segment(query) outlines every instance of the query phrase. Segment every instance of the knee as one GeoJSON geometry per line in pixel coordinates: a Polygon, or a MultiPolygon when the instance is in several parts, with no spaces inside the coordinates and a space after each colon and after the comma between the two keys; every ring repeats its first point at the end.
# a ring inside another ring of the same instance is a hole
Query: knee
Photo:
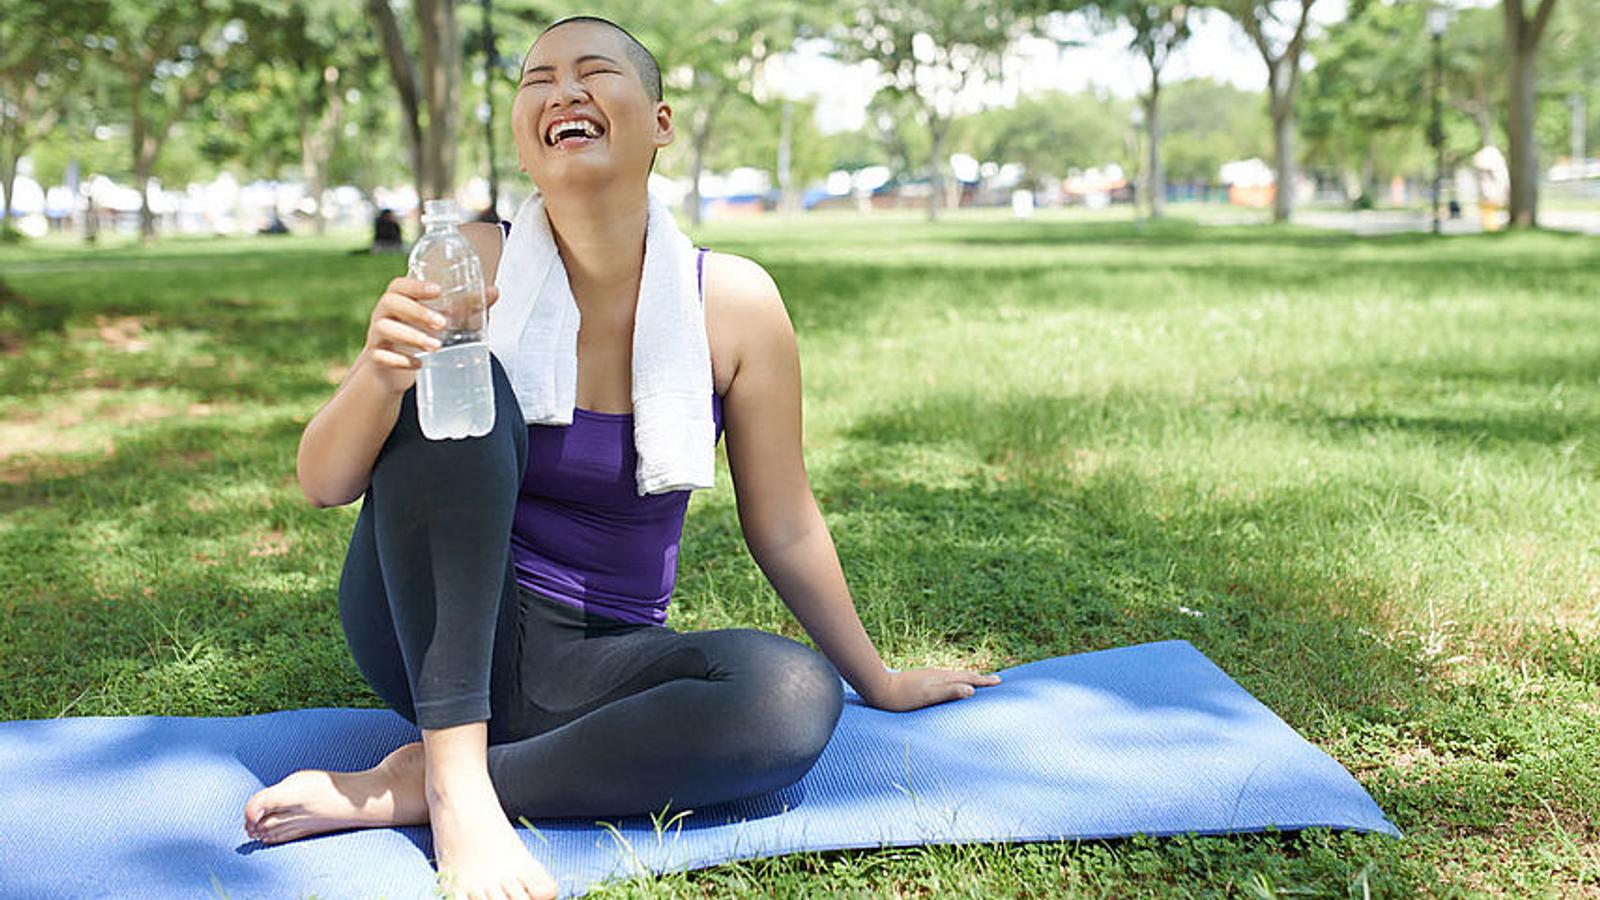
{"type": "Polygon", "coordinates": [[[819,653],[787,637],[766,632],[757,632],[760,676],[752,680],[755,727],[750,730],[751,737],[761,743],[763,749],[793,766],[809,769],[825,748],[842,713],[843,690],[839,675],[833,665],[819,653]]]}
{"type": "Polygon", "coordinates": [[[490,358],[495,400],[495,421],[490,433],[478,437],[452,440],[430,440],[422,434],[418,417],[416,386],[409,387],[402,396],[396,420],[374,463],[372,478],[375,486],[387,481],[398,481],[414,487],[424,484],[447,486],[454,492],[457,485],[487,484],[498,488],[500,481],[509,480],[514,487],[519,482],[526,457],[526,433],[520,409],[507,376],[498,360],[491,354],[490,358]]]}

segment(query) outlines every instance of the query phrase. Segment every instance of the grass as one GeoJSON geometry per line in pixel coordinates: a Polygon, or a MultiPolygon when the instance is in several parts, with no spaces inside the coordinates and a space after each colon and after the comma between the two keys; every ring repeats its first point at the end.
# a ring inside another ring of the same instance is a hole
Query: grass
{"type": "MultiPolygon", "coordinates": [[[[707,223],[696,240],[762,261],[785,293],[805,367],[807,467],[866,628],[891,666],[954,665],[991,670],[1043,657],[1172,637],[1188,639],[1304,735],[1349,768],[1408,836],[1404,840],[1336,833],[903,848],[799,854],[608,886],[597,896],[1409,896],[1597,896],[1600,880],[1600,241],[1560,234],[1363,238],[1277,227],[1203,227],[1185,219],[1141,228],[1103,216],[949,217],[932,227],[914,212],[810,221],[707,223]]],[[[348,657],[333,598],[354,509],[313,510],[293,477],[297,437],[359,347],[372,301],[402,260],[346,255],[356,239],[179,240],[89,252],[57,242],[0,249],[0,676],[0,719],[77,715],[236,715],[316,705],[381,706],[348,657]]],[[[681,630],[745,625],[808,640],[744,551],[722,450],[716,487],[690,504],[671,622],[681,630]]]]}

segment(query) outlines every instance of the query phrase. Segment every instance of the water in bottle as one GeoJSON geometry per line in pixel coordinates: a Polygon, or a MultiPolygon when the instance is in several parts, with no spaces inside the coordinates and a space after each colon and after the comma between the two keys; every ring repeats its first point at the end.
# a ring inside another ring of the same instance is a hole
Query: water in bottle
{"type": "Polygon", "coordinates": [[[439,336],[441,348],[418,355],[422,364],[418,373],[416,396],[420,428],[425,437],[435,440],[468,438],[487,434],[494,426],[495,408],[488,346],[485,341],[485,285],[480,262],[469,241],[459,231],[460,214],[454,199],[426,200],[422,220],[426,230],[411,251],[409,277],[439,284],[441,292],[423,303],[446,317],[447,323],[439,336]]]}

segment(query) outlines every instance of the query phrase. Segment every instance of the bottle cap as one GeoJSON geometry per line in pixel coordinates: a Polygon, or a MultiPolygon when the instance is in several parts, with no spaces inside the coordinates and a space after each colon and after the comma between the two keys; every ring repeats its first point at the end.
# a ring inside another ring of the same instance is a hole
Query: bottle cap
{"type": "Polygon", "coordinates": [[[460,222],[459,208],[455,200],[451,198],[425,200],[423,214],[420,220],[425,224],[435,222],[460,222]]]}

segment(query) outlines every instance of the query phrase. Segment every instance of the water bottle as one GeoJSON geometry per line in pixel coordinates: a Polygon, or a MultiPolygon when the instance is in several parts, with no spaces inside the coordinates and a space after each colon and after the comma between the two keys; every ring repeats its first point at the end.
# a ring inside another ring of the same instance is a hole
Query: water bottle
{"type": "Polygon", "coordinates": [[[485,340],[485,287],[480,261],[469,241],[459,231],[460,213],[453,199],[426,200],[422,220],[426,229],[409,256],[409,274],[411,278],[434,282],[442,289],[436,297],[421,302],[447,318],[439,349],[420,354],[416,396],[420,429],[425,437],[432,440],[457,439],[486,435],[494,426],[495,408],[488,346],[485,340]]]}

